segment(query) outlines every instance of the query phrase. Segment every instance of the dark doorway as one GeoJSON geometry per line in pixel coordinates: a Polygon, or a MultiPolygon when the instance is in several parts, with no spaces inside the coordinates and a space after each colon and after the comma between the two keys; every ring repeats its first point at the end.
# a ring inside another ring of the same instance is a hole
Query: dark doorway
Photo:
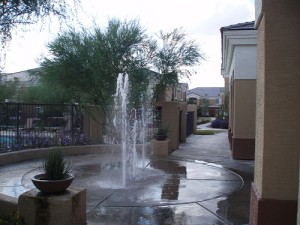
{"type": "Polygon", "coordinates": [[[193,133],[194,116],[194,112],[187,112],[187,116],[186,131],[186,135],[188,136],[193,133]]]}

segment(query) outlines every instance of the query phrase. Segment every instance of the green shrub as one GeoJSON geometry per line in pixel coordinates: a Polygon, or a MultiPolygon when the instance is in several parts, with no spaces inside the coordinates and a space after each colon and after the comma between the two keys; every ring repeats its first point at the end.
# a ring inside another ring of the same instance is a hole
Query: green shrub
{"type": "Polygon", "coordinates": [[[0,217],[0,225],[25,225],[24,221],[23,220],[23,219],[17,211],[16,213],[15,213],[8,218],[2,219],[0,217]]]}
{"type": "Polygon", "coordinates": [[[193,133],[196,135],[213,135],[216,133],[214,131],[208,130],[199,130],[193,133]]]}
{"type": "Polygon", "coordinates": [[[67,178],[69,173],[71,169],[71,163],[65,160],[62,151],[58,148],[56,148],[51,150],[47,158],[44,163],[43,168],[47,179],[52,180],[61,180],[67,178]]]}
{"type": "Polygon", "coordinates": [[[224,119],[217,119],[211,122],[211,127],[215,128],[228,129],[228,121],[227,121],[224,119]]]}
{"type": "Polygon", "coordinates": [[[168,135],[169,131],[169,129],[167,128],[161,127],[160,129],[159,127],[155,133],[155,135],[168,135]]]}

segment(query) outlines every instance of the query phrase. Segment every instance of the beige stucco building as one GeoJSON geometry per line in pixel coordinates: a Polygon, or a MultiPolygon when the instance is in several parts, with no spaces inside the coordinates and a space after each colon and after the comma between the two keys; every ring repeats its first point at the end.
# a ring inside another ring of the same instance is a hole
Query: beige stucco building
{"type": "Polygon", "coordinates": [[[300,208],[298,203],[300,198],[299,165],[299,149],[300,143],[299,134],[300,119],[299,115],[300,106],[294,103],[300,102],[300,6],[299,0],[279,0],[275,2],[271,0],[256,0],[255,4],[256,10],[256,18],[253,29],[243,31],[234,26],[247,25],[247,23],[225,27],[221,29],[222,37],[222,73],[225,79],[225,86],[229,92],[230,100],[229,112],[230,118],[230,131],[229,136],[231,141],[234,158],[246,158],[243,151],[250,146],[256,152],[247,151],[255,156],[255,164],[254,181],[251,188],[250,219],[250,225],[300,225],[300,208]],[[243,149],[240,141],[244,139],[253,139],[247,143],[243,149]],[[233,36],[241,32],[246,35],[233,36]],[[250,45],[252,49],[246,53],[246,49],[250,50],[250,45]],[[257,29],[257,38],[254,36],[257,29]],[[249,121],[244,119],[249,117],[249,121]],[[243,73],[244,77],[240,77],[243,73]]]}
{"type": "Polygon", "coordinates": [[[186,142],[186,137],[190,134],[189,129],[192,132],[196,130],[197,122],[197,111],[196,107],[190,106],[187,103],[187,96],[188,84],[184,83],[179,83],[178,86],[172,86],[168,87],[163,91],[159,95],[157,100],[155,104],[156,105],[156,109],[159,115],[160,125],[161,126],[169,130],[168,137],[170,141],[170,146],[172,152],[177,149],[180,143],[186,142]],[[192,124],[188,123],[191,121],[192,124]]]}
{"type": "Polygon", "coordinates": [[[300,224],[300,212],[298,203],[299,195],[299,156],[300,140],[299,135],[300,119],[299,115],[300,111],[300,62],[300,0],[256,0],[256,17],[255,26],[258,32],[257,45],[257,68],[256,103],[256,124],[255,147],[255,167],[254,180],[251,190],[250,225],[291,225],[300,224]],[[298,212],[298,222],[297,219],[297,210],[298,212]]]}
{"type": "Polygon", "coordinates": [[[186,83],[180,83],[176,86],[170,86],[166,87],[164,91],[161,92],[158,96],[157,101],[171,101],[186,102],[186,95],[188,88],[188,84],[186,83]]]}
{"type": "Polygon", "coordinates": [[[222,97],[224,92],[224,88],[222,87],[196,87],[198,88],[194,88],[187,91],[187,100],[189,104],[195,104],[197,107],[198,112],[199,110],[199,115],[204,116],[209,116],[214,117],[219,115],[223,101],[222,97]]]}
{"type": "Polygon", "coordinates": [[[229,113],[229,139],[232,151],[232,155],[234,159],[254,159],[255,145],[255,119],[256,97],[256,72],[257,32],[254,26],[254,21],[250,22],[240,23],[221,28],[222,48],[222,65],[221,72],[225,80],[225,92],[227,92],[229,96],[229,113]]]}

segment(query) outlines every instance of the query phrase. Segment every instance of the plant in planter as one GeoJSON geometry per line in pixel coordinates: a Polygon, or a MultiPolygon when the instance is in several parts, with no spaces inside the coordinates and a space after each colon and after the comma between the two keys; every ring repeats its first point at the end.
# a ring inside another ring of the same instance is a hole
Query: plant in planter
{"type": "Polygon", "coordinates": [[[59,193],[65,191],[71,184],[74,178],[74,175],[70,173],[71,165],[70,161],[66,161],[61,150],[57,148],[51,150],[43,165],[43,173],[37,175],[32,178],[32,181],[36,188],[38,188],[41,192],[46,193],[59,193]]]}
{"type": "Polygon", "coordinates": [[[165,140],[168,136],[168,132],[170,131],[166,128],[160,127],[162,128],[158,128],[156,132],[154,134],[154,138],[157,140],[165,140]]]}

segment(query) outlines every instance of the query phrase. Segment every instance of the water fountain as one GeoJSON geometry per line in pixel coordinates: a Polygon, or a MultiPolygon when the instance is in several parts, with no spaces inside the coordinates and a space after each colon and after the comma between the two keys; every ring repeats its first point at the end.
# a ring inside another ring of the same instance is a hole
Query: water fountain
{"type": "Polygon", "coordinates": [[[145,110],[143,106],[140,111],[134,108],[130,109],[128,106],[129,79],[127,74],[120,74],[118,75],[117,84],[115,98],[115,117],[113,121],[115,129],[119,134],[115,135],[116,137],[120,137],[120,141],[122,152],[122,185],[126,188],[127,179],[131,179],[135,177],[137,173],[137,169],[139,166],[140,159],[142,167],[146,166],[145,165],[146,152],[145,141],[145,127],[145,110]],[[137,143],[141,143],[141,157],[139,158],[138,154],[137,143]]]}

